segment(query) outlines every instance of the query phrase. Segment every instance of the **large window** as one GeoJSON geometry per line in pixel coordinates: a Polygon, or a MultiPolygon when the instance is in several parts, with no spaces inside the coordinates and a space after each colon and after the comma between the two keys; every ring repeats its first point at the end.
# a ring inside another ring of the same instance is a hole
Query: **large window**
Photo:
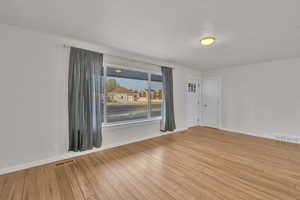
{"type": "Polygon", "coordinates": [[[144,72],[128,69],[120,68],[112,66],[105,66],[106,70],[105,77],[105,123],[113,123],[124,122],[134,120],[143,120],[152,118],[156,118],[161,116],[162,93],[162,79],[161,75],[157,74],[144,72]]]}

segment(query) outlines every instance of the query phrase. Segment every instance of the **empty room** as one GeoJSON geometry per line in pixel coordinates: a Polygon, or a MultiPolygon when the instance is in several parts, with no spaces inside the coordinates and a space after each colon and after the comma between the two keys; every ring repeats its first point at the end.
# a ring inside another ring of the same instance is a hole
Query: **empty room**
{"type": "Polygon", "coordinates": [[[1,0],[0,8],[0,200],[300,200],[300,9],[300,0],[226,0],[62,0],[1,0]]]}

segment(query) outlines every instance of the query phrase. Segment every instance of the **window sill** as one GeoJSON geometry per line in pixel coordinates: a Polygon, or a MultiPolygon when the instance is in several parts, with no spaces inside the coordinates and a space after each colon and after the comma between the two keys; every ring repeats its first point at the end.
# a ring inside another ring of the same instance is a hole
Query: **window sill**
{"type": "Polygon", "coordinates": [[[161,117],[157,117],[159,118],[153,118],[144,120],[130,121],[123,122],[117,123],[107,123],[102,125],[102,126],[104,129],[119,128],[123,128],[130,127],[139,126],[147,124],[159,123],[161,119],[161,117]]]}

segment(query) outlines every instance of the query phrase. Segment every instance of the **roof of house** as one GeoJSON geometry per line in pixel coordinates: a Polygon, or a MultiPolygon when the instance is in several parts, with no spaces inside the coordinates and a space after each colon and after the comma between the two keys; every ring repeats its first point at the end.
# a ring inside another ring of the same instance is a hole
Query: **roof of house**
{"type": "Polygon", "coordinates": [[[117,87],[119,88],[116,88],[110,92],[108,93],[111,94],[119,94],[119,93],[123,94],[127,94],[131,95],[135,94],[135,92],[126,88],[121,87],[117,87]]]}

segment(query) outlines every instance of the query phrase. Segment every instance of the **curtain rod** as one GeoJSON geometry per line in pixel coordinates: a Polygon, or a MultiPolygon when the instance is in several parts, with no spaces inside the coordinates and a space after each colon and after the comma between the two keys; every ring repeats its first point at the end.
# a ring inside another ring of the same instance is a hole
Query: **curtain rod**
{"type": "MultiPolygon", "coordinates": [[[[135,62],[138,62],[144,64],[154,65],[158,67],[162,67],[163,66],[154,63],[142,61],[135,59],[125,57],[121,56],[114,55],[105,53],[102,54],[106,55],[111,56],[124,59],[135,62]]],[[[95,50],[91,50],[83,48],[72,46],[64,44],[64,46],[63,44],[64,48],[72,48],[70,47],[78,48],[90,51],[94,51],[95,50]]],[[[168,67],[174,70],[176,68],[172,67],[168,67]]]]}

